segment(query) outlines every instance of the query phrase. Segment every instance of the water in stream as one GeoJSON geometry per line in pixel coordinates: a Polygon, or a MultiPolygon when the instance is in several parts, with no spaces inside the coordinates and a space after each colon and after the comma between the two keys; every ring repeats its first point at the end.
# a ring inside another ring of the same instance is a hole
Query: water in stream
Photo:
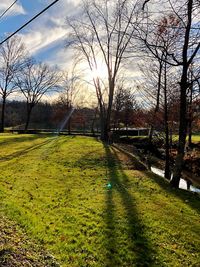
{"type": "MultiPolygon", "coordinates": [[[[164,171],[161,169],[155,167],[151,167],[151,171],[156,174],[164,178],[164,171]]],[[[180,188],[186,190],[188,190],[187,185],[187,184],[186,180],[185,180],[181,178],[180,180],[179,187],[180,188]]],[[[189,191],[199,193],[200,195],[200,189],[192,185],[190,185],[189,191]]]]}

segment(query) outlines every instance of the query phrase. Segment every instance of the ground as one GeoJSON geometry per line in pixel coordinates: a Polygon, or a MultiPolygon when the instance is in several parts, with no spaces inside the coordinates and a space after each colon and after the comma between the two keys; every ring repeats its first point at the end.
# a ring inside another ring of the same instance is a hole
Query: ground
{"type": "Polygon", "coordinates": [[[1,238],[0,243],[0,267],[15,267],[19,266],[28,267],[32,266],[36,267],[40,267],[49,266],[54,267],[59,266],[52,255],[48,253],[36,242],[31,241],[22,231],[17,224],[5,217],[1,211],[0,215],[1,219],[0,224],[0,234],[1,238]]]}
{"type": "Polygon", "coordinates": [[[3,240],[0,244],[0,266],[57,266],[84,267],[88,266],[107,267],[154,266],[200,266],[200,200],[197,195],[181,190],[172,189],[168,183],[159,177],[149,172],[136,160],[131,160],[116,149],[105,145],[93,138],[85,137],[64,137],[41,135],[0,135],[1,150],[0,167],[0,198],[2,219],[0,229],[3,240]]]}

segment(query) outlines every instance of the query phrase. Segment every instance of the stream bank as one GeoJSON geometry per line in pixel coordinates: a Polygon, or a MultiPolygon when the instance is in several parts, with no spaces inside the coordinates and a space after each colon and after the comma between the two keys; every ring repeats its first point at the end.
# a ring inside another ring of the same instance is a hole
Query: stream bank
{"type": "MultiPolygon", "coordinates": [[[[158,175],[163,178],[164,178],[164,160],[158,158],[154,155],[149,156],[149,153],[144,154],[144,152],[132,145],[131,144],[117,143],[118,144],[113,144],[114,147],[118,149],[137,160],[142,165],[147,169],[151,170],[154,173],[158,175]]],[[[180,180],[179,187],[180,189],[187,190],[191,192],[200,194],[200,177],[195,176],[194,174],[186,170],[183,171],[183,176],[180,180]]]]}

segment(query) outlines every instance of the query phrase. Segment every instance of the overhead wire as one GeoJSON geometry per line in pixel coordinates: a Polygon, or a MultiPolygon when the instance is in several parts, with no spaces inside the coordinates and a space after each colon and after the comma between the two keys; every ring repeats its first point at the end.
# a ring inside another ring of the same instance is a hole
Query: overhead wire
{"type": "MultiPolygon", "coordinates": [[[[2,41],[0,42],[0,46],[1,45],[13,36],[24,28],[34,20],[47,10],[52,6],[60,0],[56,0],[54,1],[40,12],[32,18],[27,22],[24,24],[14,32],[11,34],[6,38],[2,41]]],[[[1,19],[18,0],[16,0],[0,15],[0,19],[1,19]]],[[[195,28],[191,27],[194,29],[199,30],[199,27],[195,28]]],[[[146,23],[142,23],[140,24],[144,24],[146,23]]],[[[174,26],[170,26],[168,27],[172,27],[174,26]]],[[[150,24],[152,24],[151,22],[150,24]]]]}
{"type": "Polygon", "coordinates": [[[0,15],[0,19],[9,11],[18,0],[15,0],[4,12],[0,15]]]}
{"type": "Polygon", "coordinates": [[[34,20],[42,14],[52,6],[60,0],[56,0],[54,1],[40,12],[37,14],[27,22],[24,24],[14,32],[11,34],[6,38],[2,41],[0,42],[0,46],[1,45],[8,40],[13,36],[24,28],[34,20]]]}

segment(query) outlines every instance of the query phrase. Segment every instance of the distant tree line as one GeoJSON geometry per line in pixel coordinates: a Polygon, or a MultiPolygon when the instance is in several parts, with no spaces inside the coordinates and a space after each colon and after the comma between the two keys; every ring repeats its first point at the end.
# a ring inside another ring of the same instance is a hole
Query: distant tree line
{"type": "MultiPolygon", "coordinates": [[[[147,127],[149,122],[145,120],[148,116],[146,111],[136,106],[135,100],[131,94],[129,95],[130,91],[125,91],[127,95],[123,98],[119,98],[119,94],[122,94],[122,89],[121,87],[114,97],[114,105],[112,110],[111,121],[111,128],[116,129],[127,127],[147,127]],[[129,101],[128,107],[125,101],[129,101]],[[135,119],[140,117],[140,120],[135,119]]],[[[69,105],[68,98],[63,98],[63,94],[56,100],[51,103],[47,102],[39,102],[33,109],[31,118],[29,124],[29,129],[49,129],[58,130],[62,123],[62,122],[66,117],[71,109],[71,105],[69,105]]],[[[70,133],[71,130],[95,133],[100,132],[100,117],[98,108],[92,107],[77,106],[71,118],[65,126],[64,130],[70,133]]],[[[5,117],[5,129],[15,130],[13,129],[25,130],[25,127],[27,119],[27,105],[26,101],[18,101],[14,100],[10,101],[8,100],[6,104],[5,117]]],[[[2,107],[2,102],[0,102],[0,110],[2,107]]]]}
{"type": "MultiPolygon", "coordinates": [[[[155,129],[163,133],[164,129],[163,121],[164,111],[161,110],[155,118],[154,109],[144,109],[138,105],[134,98],[128,97],[130,102],[128,106],[126,105],[125,98],[118,96],[122,94],[121,87],[114,97],[114,103],[111,115],[111,129],[142,128],[149,128],[153,120],[155,129]]],[[[29,129],[42,130],[40,129],[58,130],[69,112],[71,108],[65,100],[65,102],[62,95],[57,101],[49,102],[39,102],[33,110],[30,122],[29,129]]],[[[89,132],[95,134],[100,132],[100,117],[98,108],[92,107],[77,106],[69,122],[64,127],[64,131],[70,132],[71,131],[76,131],[89,132]]],[[[19,101],[13,100],[7,102],[5,114],[5,129],[16,129],[24,130],[27,117],[26,111],[27,101],[19,101]]],[[[193,118],[194,125],[193,130],[199,133],[200,129],[200,101],[197,101],[196,105],[192,105],[195,111],[193,118]]],[[[177,105],[175,105],[170,114],[169,120],[170,126],[173,127],[173,133],[178,133],[178,118],[177,105]]],[[[2,106],[2,102],[0,102],[0,110],[2,106]]]]}

